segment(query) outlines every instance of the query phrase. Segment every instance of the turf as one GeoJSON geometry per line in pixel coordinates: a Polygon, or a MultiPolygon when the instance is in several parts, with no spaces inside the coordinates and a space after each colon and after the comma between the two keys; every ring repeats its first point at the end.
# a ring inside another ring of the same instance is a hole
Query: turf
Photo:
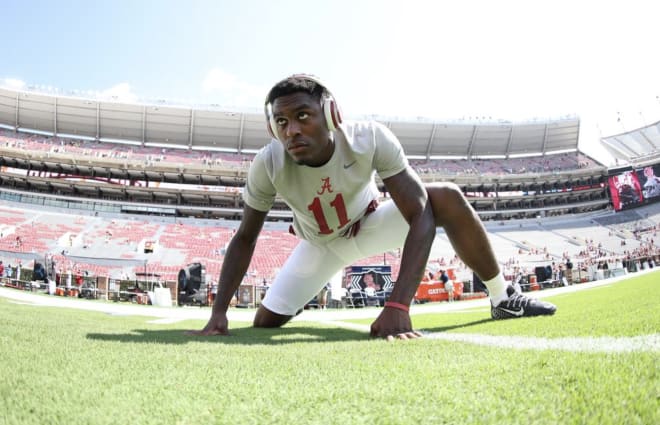
{"type": "Polygon", "coordinates": [[[547,337],[600,336],[632,336],[653,334],[660,331],[660,316],[656,310],[660,305],[660,292],[655,281],[660,280],[660,273],[655,273],[635,277],[613,284],[555,296],[550,299],[558,308],[557,316],[549,320],[543,317],[520,320],[495,321],[489,320],[489,309],[484,309],[448,314],[423,314],[413,316],[413,323],[416,328],[437,332],[483,333],[493,335],[517,335],[547,337]]]}
{"type": "MultiPolygon", "coordinates": [[[[166,325],[149,324],[149,318],[113,316],[100,313],[23,305],[0,298],[0,424],[243,424],[408,424],[415,423],[536,424],[643,424],[660,423],[659,352],[653,351],[619,354],[540,350],[516,350],[429,339],[390,343],[370,339],[362,332],[296,321],[278,330],[253,329],[246,324],[232,322],[232,337],[197,338],[184,335],[182,330],[203,326],[198,320],[166,325]]],[[[560,307],[552,318],[489,321],[485,311],[414,316],[415,326],[434,332],[471,332],[490,335],[555,337],[568,336],[634,336],[658,333],[658,293],[654,279],[647,276],[549,299],[560,307]]]]}

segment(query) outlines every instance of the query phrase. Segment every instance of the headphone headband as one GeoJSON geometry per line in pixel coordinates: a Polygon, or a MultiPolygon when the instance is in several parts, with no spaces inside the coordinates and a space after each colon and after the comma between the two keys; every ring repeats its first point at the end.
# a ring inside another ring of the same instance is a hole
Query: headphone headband
{"type": "Polygon", "coordinates": [[[265,105],[269,104],[269,99],[275,87],[288,80],[298,79],[302,80],[306,80],[315,83],[323,89],[323,93],[331,97],[334,97],[330,91],[324,83],[317,77],[311,74],[299,73],[301,74],[293,74],[281,80],[271,87],[265,99],[264,103],[265,105]]]}

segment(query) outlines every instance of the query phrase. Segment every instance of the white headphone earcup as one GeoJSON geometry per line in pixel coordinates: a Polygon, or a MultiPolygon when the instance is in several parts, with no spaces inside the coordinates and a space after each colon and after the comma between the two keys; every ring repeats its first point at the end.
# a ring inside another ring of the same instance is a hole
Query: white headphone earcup
{"type": "Polygon", "coordinates": [[[267,122],[267,126],[268,132],[271,137],[279,140],[279,136],[278,138],[277,133],[278,135],[275,119],[271,116],[270,115],[267,122]]]}
{"type": "Polygon", "coordinates": [[[329,97],[324,100],[323,106],[323,110],[327,126],[330,131],[336,131],[342,121],[340,112],[338,108],[336,103],[332,97],[329,97]]]}
{"type": "Polygon", "coordinates": [[[331,114],[336,127],[338,128],[339,126],[343,121],[341,110],[339,106],[333,97],[332,103],[331,114]]]}

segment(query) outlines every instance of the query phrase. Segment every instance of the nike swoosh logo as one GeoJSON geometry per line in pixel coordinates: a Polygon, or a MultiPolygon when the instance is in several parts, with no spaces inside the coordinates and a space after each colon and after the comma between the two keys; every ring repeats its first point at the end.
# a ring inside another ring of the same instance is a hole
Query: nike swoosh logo
{"type": "Polygon", "coordinates": [[[345,164],[343,165],[344,169],[347,169],[354,165],[357,161],[355,159],[354,161],[348,164],[345,164]]]}
{"type": "Polygon", "coordinates": [[[500,310],[501,310],[514,316],[515,316],[519,317],[523,315],[525,310],[522,308],[519,310],[511,310],[503,308],[500,308],[500,310]]]}

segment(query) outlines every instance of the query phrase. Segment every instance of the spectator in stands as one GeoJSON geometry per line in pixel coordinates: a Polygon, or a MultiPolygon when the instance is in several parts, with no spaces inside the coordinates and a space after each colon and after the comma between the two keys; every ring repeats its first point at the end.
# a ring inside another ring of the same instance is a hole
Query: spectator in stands
{"type": "Polygon", "coordinates": [[[211,283],[211,289],[210,302],[213,303],[216,297],[217,293],[217,283],[211,283]]]}
{"type": "Polygon", "coordinates": [[[388,128],[377,122],[342,123],[336,101],[328,89],[313,76],[295,75],[278,82],[269,92],[265,104],[267,127],[273,138],[258,154],[251,163],[243,196],[245,201],[241,225],[229,245],[221,271],[218,293],[209,321],[202,330],[190,332],[197,335],[228,335],[227,307],[250,263],[260,231],[277,195],[286,201],[294,216],[292,230],[301,240],[275,278],[254,319],[254,327],[280,327],[301,311],[303,307],[337,271],[359,259],[403,246],[402,259],[397,282],[383,310],[371,326],[371,336],[392,339],[420,338],[421,333],[413,330],[409,312],[409,306],[423,275],[437,226],[442,226],[460,257],[482,279],[490,292],[492,318],[499,318],[554,314],[555,306],[546,302],[530,299],[507,286],[480,220],[456,185],[438,183],[425,187],[416,173],[410,168],[400,143],[388,128]],[[377,172],[391,197],[378,206],[378,191],[374,178],[377,172]]]}
{"type": "Polygon", "coordinates": [[[514,266],[514,269],[512,277],[512,285],[518,292],[522,292],[522,286],[524,278],[523,273],[520,267],[518,266],[514,266]]]}
{"type": "Polygon", "coordinates": [[[602,266],[604,277],[605,278],[609,278],[610,276],[608,261],[606,260],[602,262],[602,266]]]}
{"type": "Polygon", "coordinates": [[[448,302],[453,302],[454,300],[454,287],[453,282],[449,277],[446,271],[447,270],[442,269],[441,271],[440,269],[440,279],[448,295],[448,302]]]}
{"type": "Polygon", "coordinates": [[[318,308],[321,309],[326,309],[327,303],[327,298],[328,292],[331,286],[329,282],[327,284],[322,287],[320,291],[317,295],[317,300],[318,308]]]}

